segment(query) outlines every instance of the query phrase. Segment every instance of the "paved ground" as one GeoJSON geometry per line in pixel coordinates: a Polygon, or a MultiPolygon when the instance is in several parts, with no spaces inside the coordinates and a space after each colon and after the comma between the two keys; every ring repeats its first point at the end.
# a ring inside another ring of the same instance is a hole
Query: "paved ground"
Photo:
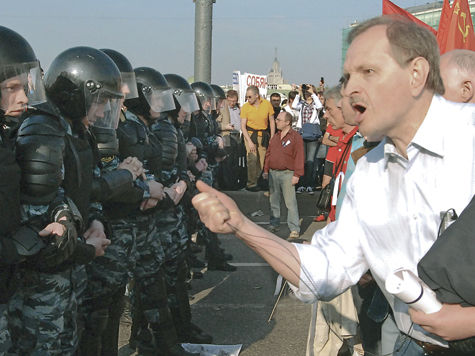
{"type": "MultiPolygon", "coordinates": [[[[277,274],[258,256],[233,235],[221,235],[222,246],[235,257],[232,263],[239,268],[234,272],[206,271],[202,280],[193,280],[190,295],[193,296],[192,305],[193,321],[213,336],[215,344],[243,344],[241,356],[294,356],[305,355],[307,333],[310,316],[310,306],[297,301],[291,296],[285,295],[278,304],[273,319],[268,323],[268,319],[276,300],[274,293],[277,274]]],[[[264,215],[250,218],[258,223],[265,224],[269,221],[269,206],[268,199],[263,192],[254,193],[240,191],[227,193],[237,201],[242,211],[249,216],[259,209],[264,215]]],[[[299,209],[302,220],[303,239],[310,239],[314,231],[322,227],[323,223],[314,223],[312,219],[317,195],[302,194],[298,196],[299,209]]],[[[130,324],[124,321],[121,326],[119,355],[134,355],[133,351],[127,346],[130,324]]],[[[290,232],[285,223],[286,212],[284,206],[282,212],[283,222],[277,235],[286,238],[290,232]]]]}

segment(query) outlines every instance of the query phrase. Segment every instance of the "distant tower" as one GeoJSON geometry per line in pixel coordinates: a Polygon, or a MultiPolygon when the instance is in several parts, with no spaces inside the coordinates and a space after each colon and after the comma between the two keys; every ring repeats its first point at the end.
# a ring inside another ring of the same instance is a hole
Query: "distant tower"
{"type": "Polygon", "coordinates": [[[283,73],[282,68],[281,70],[280,64],[277,58],[277,48],[275,48],[275,57],[273,62],[272,67],[269,72],[267,78],[267,83],[270,87],[268,88],[272,88],[276,89],[278,84],[284,84],[283,73]]]}

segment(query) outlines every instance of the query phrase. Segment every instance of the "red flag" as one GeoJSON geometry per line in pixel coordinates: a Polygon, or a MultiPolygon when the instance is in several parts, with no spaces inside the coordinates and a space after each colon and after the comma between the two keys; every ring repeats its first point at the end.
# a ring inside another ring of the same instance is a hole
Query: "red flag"
{"type": "Polygon", "coordinates": [[[455,0],[451,8],[444,3],[439,26],[438,39],[441,54],[456,49],[464,49],[475,50],[475,36],[468,0],[455,0]]]}
{"type": "Polygon", "coordinates": [[[389,0],[383,0],[383,12],[382,10],[383,15],[389,15],[394,14],[401,15],[418,24],[430,30],[435,35],[437,35],[437,31],[433,28],[422,21],[418,19],[413,15],[401,8],[396,5],[389,0]]]}
{"type": "Polygon", "coordinates": [[[449,30],[452,13],[452,9],[450,5],[449,0],[444,0],[437,34],[437,42],[438,42],[441,53],[442,53],[443,46],[444,48],[447,40],[448,28],[449,30]]]}

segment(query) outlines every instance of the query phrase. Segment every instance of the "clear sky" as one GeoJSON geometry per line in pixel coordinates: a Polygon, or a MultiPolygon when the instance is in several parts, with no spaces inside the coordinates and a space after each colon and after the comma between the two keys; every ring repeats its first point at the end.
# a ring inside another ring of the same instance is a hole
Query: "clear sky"
{"type": "MultiPolygon", "coordinates": [[[[356,20],[361,21],[381,14],[383,0],[217,0],[213,7],[212,82],[220,85],[232,83],[232,70],[261,74],[268,73],[274,59],[274,48],[278,47],[278,57],[284,72],[284,79],[289,83],[317,83],[322,75],[328,85],[335,85],[341,73],[341,30],[356,20]]],[[[163,73],[176,73],[187,78],[193,75],[194,35],[194,4],[192,0],[29,0],[18,1],[2,0],[0,15],[0,24],[13,29],[25,37],[31,44],[46,71],[53,58],[67,48],[83,45],[99,48],[110,48],[120,51],[129,59],[134,67],[150,66],[163,73]]],[[[392,0],[396,4],[403,8],[427,3],[433,0],[392,0]]]]}

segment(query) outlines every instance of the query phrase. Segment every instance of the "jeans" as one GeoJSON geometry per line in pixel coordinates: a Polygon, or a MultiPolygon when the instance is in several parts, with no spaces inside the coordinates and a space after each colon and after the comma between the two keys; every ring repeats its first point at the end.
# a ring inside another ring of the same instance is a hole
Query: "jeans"
{"type": "Polygon", "coordinates": [[[396,356],[424,356],[425,354],[424,350],[412,339],[408,336],[404,334],[400,333],[400,334],[395,343],[393,355],[396,356]]]}
{"type": "Polygon", "coordinates": [[[391,314],[387,316],[387,317],[382,324],[381,329],[381,349],[382,355],[392,355],[395,349],[395,344],[396,344],[401,333],[396,325],[391,314]]]}
{"type": "Polygon", "coordinates": [[[291,182],[294,172],[289,170],[280,171],[271,169],[269,172],[270,207],[271,208],[270,223],[272,226],[280,226],[280,209],[281,195],[283,195],[284,201],[288,211],[287,222],[290,231],[295,231],[300,232],[298,207],[296,198],[295,189],[291,182]]]}
{"type": "Polygon", "coordinates": [[[305,163],[305,167],[304,176],[300,180],[298,185],[305,187],[315,187],[316,183],[314,177],[313,170],[314,172],[314,160],[316,152],[318,145],[318,141],[304,141],[305,163]]]}

